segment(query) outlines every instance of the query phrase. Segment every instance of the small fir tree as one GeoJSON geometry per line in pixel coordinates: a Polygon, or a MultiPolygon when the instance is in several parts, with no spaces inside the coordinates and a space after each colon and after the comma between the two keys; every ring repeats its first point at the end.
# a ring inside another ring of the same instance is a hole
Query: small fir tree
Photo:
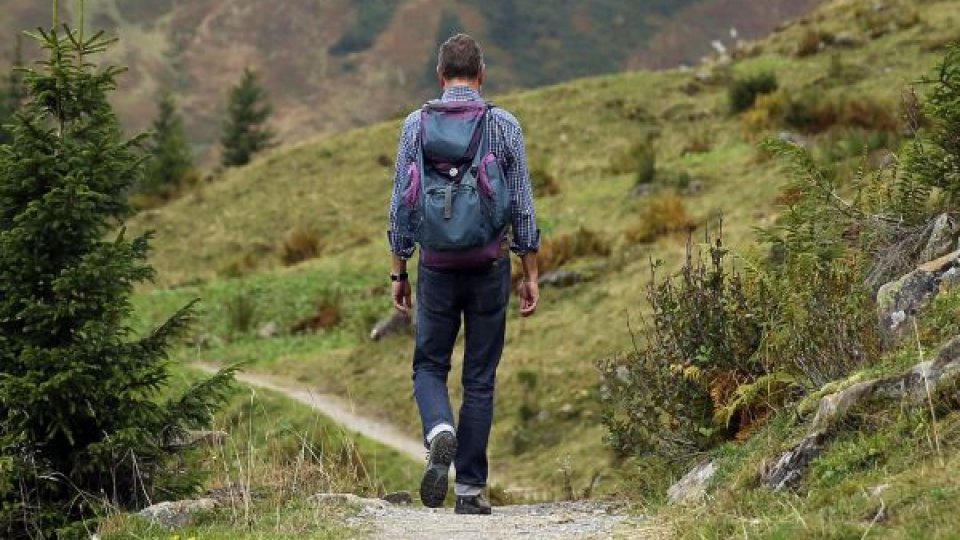
{"type": "Polygon", "coordinates": [[[184,473],[177,446],[187,429],[205,424],[213,408],[221,404],[233,373],[229,369],[189,389],[186,393],[163,401],[157,394],[168,382],[167,349],[192,319],[189,305],[144,337],[135,336],[130,326],[132,287],[154,275],[146,261],[149,235],[129,239],[119,224],[128,211],[127,190],[141,179],[141,160],[135,149],[141,139],[125,140],[108,100],[120,68],[97,69],[89,60],[112,42],[98,34],[89,39],[66,26],[34,35],[50,56],[36,68],[23,72],[28,96],[12,127],[12,144],[0,147],[0,471],[0,537],[13,540],[32,538],[87,538],[90,524],[80,522],[96,517],[103,508],[135,508],[151,502],[182,496],[196,487],[197,473],[184,473]]]}
{"type": "Polygon", "coordinates": [[[149,157],[145,176],[138,191],[151,195],[158,195],[166,198],[173,194],[182,183],[193,167],[191,151],[182,118],[177,110],[176,103],[172,95],[165,93],[158,99],[158,113],[152,124],[153,132],[145,148],[149,157]]]}
{"type": "Polygon", "coordinates": [[[222,130],[221,140],[222,150],[222,164],[226,167],[241,166],[249,163],[253,155],[271,145],[275,134],[265,125],[273,109],[268,101],[266,92],[260,83],[257,74],[250,69],[246,69],[240,83],[229,91],[228,114],[222,130]]]}

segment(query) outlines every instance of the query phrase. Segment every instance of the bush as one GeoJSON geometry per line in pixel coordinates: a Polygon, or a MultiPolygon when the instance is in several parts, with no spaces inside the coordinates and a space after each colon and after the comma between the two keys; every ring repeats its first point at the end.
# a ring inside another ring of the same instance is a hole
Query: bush
{"type": "Polygon", "coordinates": [[[648,184],[653,182],[656,174],[656,154],[652,137],[646,137],[631,144],[628,148],[617,154],[611,159],[610,170],[613,174],[626,174],[633,173],[637,175],[637,184],[648,184]]]}
{"type": "Polygon", "coordinates": [[[322,252],[323,248],[319,233],[314,228],[298,227],[291,230],[286,234],[281,246],[280,253],[280,257],[283,264],[290,266],[318,257],[322,252]]]}
{"type": "Polygon", "coordinates": [[[225,318],[229,335],[233,338],[250,333],[254,328],[258,321],[259,311],[259,300],[258,295],[255,291],[240,290],[227,300],[223,306],[225,313],[225,318]]]}
{"type": "Polygon", "coordinates": [[[796,56],[801,58],[811,56],[817,54],[822,50],[825,43],[824,37],[818,30],[808,29],[801,37],[797,45],[796,56]]]}
{"type": "Polygon", "coordinates": [[[695,222],[688,213],[682,198],[674,193],[664,193],[650,197],[640,210],[640,221],[626,231],[626,239],[632,243],[650,243],[663,236],[675,233],[692,231],[696,226],[695,222]]]}
{"type": "Polygon", "coordinates": [[[730,110],[733,114],[738,114],[748,110],[753,107],[758,97],[765,94],[769,94],[775,92],[779,87],[776,76],[771,72],[764,72],[742,79],[735,79],[730,85],[728,89],[728,98],[730,110]]]}
{"type": "Polygon", "coordinates": [[[342,300],[339,295],[334,295],[329,297],[323,297],[317,302],[314,314],[297,322],[291,329],[292,333],[296,334],[311,333],[332,328],[340,324],[343,318],[343,311],[342,300]]]}
{"type": "Polygon", "coordinates": [[[529,175],[532,186],[533,192],[536,197],[546,197],[555,195],[559,193],[560,189],[555,177],[547,168],[544,163],[538,161],[531,164],[529,171],[529,175]]]}

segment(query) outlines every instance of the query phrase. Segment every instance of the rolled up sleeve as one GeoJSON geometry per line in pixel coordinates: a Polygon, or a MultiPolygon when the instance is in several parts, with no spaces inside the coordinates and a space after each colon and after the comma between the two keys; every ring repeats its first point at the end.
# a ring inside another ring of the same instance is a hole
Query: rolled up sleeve
{"type": "Polygon", "coordinates": [[[511,212],[513,235],[511,250],[521,256],[527,253],[540,251],[540,233],[537,226],[536,215],[528,167],[523,134],[519,124],[514,122],[509,123],[505,133],[508,158],[506,176],[512,199],[511,212]]]}

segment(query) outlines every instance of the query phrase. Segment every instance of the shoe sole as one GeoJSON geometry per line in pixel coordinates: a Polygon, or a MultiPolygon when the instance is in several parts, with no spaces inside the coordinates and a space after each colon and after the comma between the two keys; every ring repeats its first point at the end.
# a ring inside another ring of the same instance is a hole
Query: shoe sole
{"type": "Polygon", "coordinates": [[[455,508],[455,514],[464,515],[492,515],[492,509],[489,509],[477,511],[472,511],[464,510],[459,508],[455,508]]]}
{"type": "Polygon", "coordinates": [[[449,469],[456,453],[456,438],[440,435],[440,439],[436,440],[436,448],[431,448],[430,460],[421,482],[420,489],[421,501],[425,507],[436,508],[442,506],[446,498],[448,490],[448,481],[449,469]]]}

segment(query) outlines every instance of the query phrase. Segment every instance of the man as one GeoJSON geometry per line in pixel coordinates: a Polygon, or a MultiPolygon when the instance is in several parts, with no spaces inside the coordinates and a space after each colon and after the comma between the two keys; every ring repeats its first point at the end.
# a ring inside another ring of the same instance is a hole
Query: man
{"type": "MultiPolygon", "coordinates": [[[[413,366],[414,393],[423,425],[423,435],[430,454],[420,489],[421,500],[428,507],[441,507],[447,495],[450,463],[455,463],[456,514],[491,514],[491,507],[483,492],[488,476],[487,447],[492,421],[496,370],[504,347],[506,314],[511,284],[510,260],[505,238],[502,247],[498,239],[493,262],[470,268],[432,267],[422,240],[417,293],[417,327],[413,366]],[[456,424],[448,396],[447,382],[453,349],[462,317],[465,329],[465,347],[462,379],[463,401],[456,424]]],[[[524,276],[519,288],[521,317],[534,315],[539,299],[536,253],[539,248],[539,238],[521,128],[514,116],[500,108],[488,107],[478,130],[483,130],[483,138],[509,189],[509,214],[504,217],[513,233],[509,248],[520,257],[524,276]]],[[[407,278],[407,260],[413,256],[415,240],[398,229],[398,212],[409,186],[409,172],[423,162],[423,111],[414,111],[404,123],[399,146],[390,215],[390,242],[393,258],[391,279],[394,305],[398,311],[409,316],[413,308],[411,286],[407,278]]],[[[444,42],[439,51],[437,73],[443,92],[439,105],[457,106],[463,102],[482,102],[480,92],[484,77],[483,55],[477,41],[461,33],[444,42]]],[[[448,165],[451,177],[458,169],[448,165]]]]}

